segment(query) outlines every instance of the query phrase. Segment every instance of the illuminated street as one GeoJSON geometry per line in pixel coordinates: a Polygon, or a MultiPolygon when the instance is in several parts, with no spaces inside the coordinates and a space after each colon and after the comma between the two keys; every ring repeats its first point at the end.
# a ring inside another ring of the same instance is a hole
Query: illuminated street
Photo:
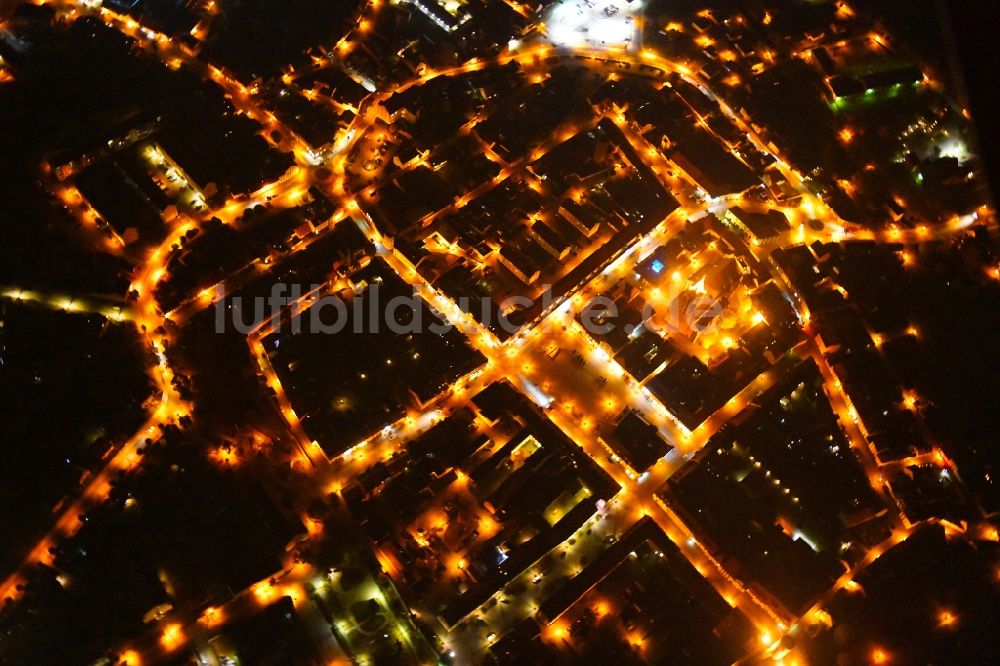
{"type": "MultiPolygon", "coordinates": [[[[10,663],[61,663],[37,644],[74,616],[65,663],[146,664],[535,663],[908,663],[926,654],[972,664],[982,646],[959,643],[958,628],[984,635],[996,601],[997,541],[988,440],[971,433],[988,419],[950,373],[984,371],[988,357],[953,371],[941,349],[990,345],[965,333],[991,324],[1000,280],[996,221],[966,112],[912,56],[844,2],[799,19],[769,8],[688,11],[645,0],[560,0],[551,4],[353,1],[315,18],[297,4],[273,51],[256,40],[281,16],[248,18],[242,3],[211,0],[165,14],[124,3],[57,0],[1,17],[0,91],[49,71],[28,52],[101,43],[100,57],[157,72],[156,103],[130,100],[140,73],[116,81],[107,110],[93,100],[94,137],[27,152],[52,264],[80,262],[64,280],[41,281],[30,254],[0,289],[0,313],[89,327],[66,347],[92,368],[108,330],[140,379],[128,402],[138,419],[79,403],[95,420],[53,454],[51,490],[27,504],[43,506],[44,524],[13,530],[0,586],[10,663]],[[920,598],[947,600],[925,613],[937,632],[914,648],[891,621],[868,627],[857,618],[893,616],[892,580],[921,570],[918,547],[935,554],[928,571],[961,561],[970,579],[920,598]],[[769,95],[806,77],[803,93],[837,132],[823,164],[804,163],[801,137],[769,95]],[[93,608],[122,608],[121,626],[93,608]],[[105,589],[107,574],[125,566],[129,574],[105,589]],[[883,128],[895,111],[903,131],[883,128]]],[[[23,371],[28,324],[0,322],[0,366],[10,353],[21,396],[68,385],[63,403],[103,393],[105,374],[91,386],[46,365],[23,371]]],[[[82,80],[100,82],[112,70],[95,65],[82,80]]]]}

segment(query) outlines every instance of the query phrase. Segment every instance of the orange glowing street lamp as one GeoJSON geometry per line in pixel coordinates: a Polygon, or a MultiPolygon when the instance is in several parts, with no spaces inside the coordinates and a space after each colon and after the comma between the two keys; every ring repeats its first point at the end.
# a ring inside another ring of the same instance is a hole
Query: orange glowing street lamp
{"type": "Polygon", "coordinates": [[[560,621],[557,621],[548,628],[547,634],[551,640],[565,640],[569,635],[568,629],[565,623],[560,621]]]}
{"type": "Polygon", "coordinates": [[[890,654],[882,648],[877,647],[872,650],[870,657],[871,657],[871,663],[878,665],[889,664],[891,660],[890,654]]]}
{"type": "Polygon", "coordinates": [[[138,652],[133,649],[128,649],[119,656],[119,661],[122,666],[140,666],[141,662],[141,658],[138,652]]]}
{"type": "Polygon", "coordinates": [[[171,624],[166,626],[161,637],[161,644],[168,650],[172,650],[176,648],[180,645],[184,638],[182,626],[179,624],[171,624]]]}

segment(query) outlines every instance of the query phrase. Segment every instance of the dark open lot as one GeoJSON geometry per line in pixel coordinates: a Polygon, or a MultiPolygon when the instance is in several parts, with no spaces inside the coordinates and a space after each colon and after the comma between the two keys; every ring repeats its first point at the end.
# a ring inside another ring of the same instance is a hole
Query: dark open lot
{"type": "Polygon", "coordinates": [[[262,490],[251,460],[241,460],[239,465],[221,465],[208,457],[208,442],[168,429],[165,440],[146,449],[143,473],[120,478],[107,502],[89,513],[80,532],[57,550],[55,563],[67,584],[61,585],[52,570],[40,570],[31,578],[24,601],[4,617],[0,629],[8,638],[0,648],[0,658],[6,664],[45,664],[92,663],[110,647],[141,637],[149,628],[141,620],[156,604],[169,603],[197,614],[204,606],[222,604],[236,592],[281,570],[277,555],[302,526],[286,518],[262,490]]]}
{"type": "Polygon", "coordinates": [[[333,2],[322,0],[231,0],[219,3],[223,9],[210,35],[204,55],[207,60],[227,66],[247,81],[260,77],[270,77],[281,73],[283,66],[298,64],[307,59],[304,54],[307,49],[318,47],[331,47],[346,32],[347,24],[361,5],[360,0],[348,0],[333,2]]]}
{"type": "Polygon", "coordinates": [[[0,472],[0,519],[5,536],[0,557],[0,568],[8,573],[37,537],[52,526],[52,507],[65,495],[75,490],[83,472],[101,466],[101,457],[110,446],[132,435],[144,419],[143,403],[152,390],[145,372],[150,361],[133,326],[127,322],[106,326],[101,316],[54,311],[35,306],[4,303],[0,307],[3,363],[0,367],[0,402],[5,406],[0,417],[4,463],[0,472]]]}
{"type": "MultiPolygon", "coordinates": [[[[345,300],[345,323],[341,331],[331,334],[314,329],[314,318],[308,309],[300,318],[302,333],[297,335],[288,330],[267,337],[263,342],[278,375],[308,434],[323,446],[328,455],[337,455],[362,439],[403,416],[407,406],[429,399],[449,384],[484,362],[483,357],[469,345],[462,334],[452,328],[442,335],[430,329],[444,322],[418,297],[415,310],[405,306],[394,311],[382,309],[395,297],[410,298],[414,292],[383,261],[377,259],[349,277],[353,283],[369,285],[360,296],[353,296],[350,289],[340,288],[336,295],[345,300]],[[408,328],[415,321],[423,323],[415,333],[397,333],[390,329],[388,317],[392,317],[395,325],[408,328]],[[361,307],[356,314],[354,305],[358,299],[361,307]],[[370,325],[373,316],[378,322],[377,328],[370,325]]],[[[330,326],[342,316],[328,306],[320,315],[322,324],[330,326]]]]}

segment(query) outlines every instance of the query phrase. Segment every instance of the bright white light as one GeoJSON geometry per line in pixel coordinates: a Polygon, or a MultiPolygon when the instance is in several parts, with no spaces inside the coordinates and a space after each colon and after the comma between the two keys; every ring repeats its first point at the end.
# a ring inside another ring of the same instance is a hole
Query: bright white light
{"type": "Polygon", "coordinates": [[[940,150],[941,157],[954,158],[962,165],[970,159],[970,153],[966,144],[960,138],[950,137],[937,145],[940,150]]]}
{"type": "Polygon", "coordinates": [[[550,40],[555,45],[573,47],[587,47],[600,50],[616,47],[630,48],[635,46],[637,41],[637,31],[635,27],[635,18],[642,3],[623,0],[591,0],[589,6],[585,0],[563,0],[553,7],[546,18],[547,33],[550,40]]]}
{"type": "Polygon", "coordinates": [[[524,386],[526,392],[533,401],[544,409],[548,409],[555,399],[546,394],[536,385],[521,375],[518,376],[524,386]]]}
{"type": "Polygon", "coordinates": [[[352,129],[343,136],[333,147],[333,153],[338,154],[344,151],[350,143],[355,138],[356,131],[352,129]]]}
{"type": "Polygon", "coordinates": [[[805,542],[810,548],[816,552],[820,552],[818,546],[810,539],[799,530],[794,530],[793,535],[793,539],[799,539],[805,542]]]}

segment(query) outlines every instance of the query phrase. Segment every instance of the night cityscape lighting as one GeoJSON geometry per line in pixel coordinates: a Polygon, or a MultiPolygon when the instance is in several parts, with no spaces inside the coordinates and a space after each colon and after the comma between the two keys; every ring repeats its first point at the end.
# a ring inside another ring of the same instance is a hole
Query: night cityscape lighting
{"type": "Polygon", "coordinates": [[[982,115],[943,3],[827,0],[29,0],[0,6],[0,183],[0,382],[4,463],[0,468],[0,666],[326,666],[334,664],[695,664],[994,664],[1000,613],[1000,372],[1000,252],[982,115]]]}

